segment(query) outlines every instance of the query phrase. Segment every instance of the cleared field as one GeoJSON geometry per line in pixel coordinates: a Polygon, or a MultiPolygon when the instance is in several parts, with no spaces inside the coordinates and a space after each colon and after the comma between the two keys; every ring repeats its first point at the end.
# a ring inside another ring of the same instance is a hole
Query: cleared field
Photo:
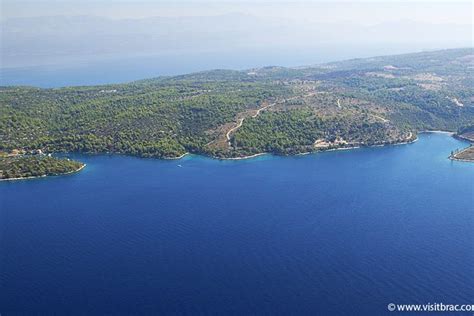
{"type": "Polygon", "coordinates": [[[458,160],[469,161],[473,161],[474,163],[474,146],[472,145],[458,152],[453,154],[452,157],[453,159],[458,160]]]}

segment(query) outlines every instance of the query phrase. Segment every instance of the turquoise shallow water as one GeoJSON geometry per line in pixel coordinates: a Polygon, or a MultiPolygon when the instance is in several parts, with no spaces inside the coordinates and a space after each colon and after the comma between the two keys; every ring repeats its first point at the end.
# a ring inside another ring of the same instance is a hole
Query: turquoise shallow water
{"type": "Polygon", "coordinates": [[[436,303],[457,304],[474,303],[474,164],[450,161],[447,157],[451,151],[466,144],[443,134],[421,134],[418,142],[407,145],[350,150],[293,157],[264,156],[244,161],[222,161],[196,156],[189,156],[178,161],[166,161],[119,156],[73,156],[87,163],[87,168],[76,175],[0,183],[0,311],[4,316],[23,313],[94,314],[281,314],[382,315],[387,313],[387,303],[436,303]]]}

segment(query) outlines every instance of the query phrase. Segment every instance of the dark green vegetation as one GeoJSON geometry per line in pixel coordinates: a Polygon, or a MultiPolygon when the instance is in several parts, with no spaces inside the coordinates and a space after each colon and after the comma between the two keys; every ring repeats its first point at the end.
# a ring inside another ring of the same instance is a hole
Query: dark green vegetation
{"type": "Polygon", "coordinates": [[[257,118],[251,118],[235,133],[234,142],[236,148],[244,154],[248,153],[269,152],[286,155],[313,151],[317,149],[326,149],[334,147],[341,147],[399,142],[407,140],[410,134],[406,134],[405,138],[392,127],[381,122],[373,121],[367,116],[353,116],[325,117],[318,115],[309,109],[305,109],[288,111],[264,112],[257,118]]]}
{"type": "Polygon", "coordinates": [[[83,164],[79,162],[66,159],[60,159],[52,157],[40,155],[24,156],[25,155],[9,157],[5,156],[0,156],[0,179],[23,178],[58,175],[70,173],[80,170],[83,166],[83,164]]]}
{"type": "Polygon", "coordinates": [[[292,154],[332,148],[395,143],[413,140],[419,130],[446,130],[455,131],[463,126],[474,124],[474,90],[473,86],[474,54],[473,49],[457,49],[442,51],[354,60],[303,68],[268,67],[244,71],[217,70],[173,77],[166,77],[115,85],[53,89],[41,89],[29,87],[4,87],[0,89],[0,151],[41,149],[46,152],[114,152],[145,157],[174,158],[188,152],[220,157],[238,157],[261,152],[292,154]]]}
{"type": "Polygon", "coordinates": [[[39,148],[47,152],[67,151],[90,152],[114,152],[149,157],[167,158],[179,156],[187,151],[198,152],[208,152],[207,143],[217,137],[216,129],[225,124],[234,121],[237,114],[248,109],[257,108],[261,102],[289,92],[289,90],[269,83],[247,81],[241,77],[239,72],[227,71],[215,71],[210,73],[171,78],[151,80],[122,85],[55,89],[41,89],[25,87],[3,88],[0,92],[0,148],[6,150],[21,148],[29,150],[39,148]]]}

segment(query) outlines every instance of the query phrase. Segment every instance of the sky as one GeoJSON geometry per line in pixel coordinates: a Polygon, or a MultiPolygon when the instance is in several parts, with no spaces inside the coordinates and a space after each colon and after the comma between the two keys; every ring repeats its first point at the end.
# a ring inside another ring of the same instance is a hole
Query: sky
{"type": "Polygon", "coordinates": [[[181,16],[201,16],[227,14],[236,12],[267,17],[292,17],[304,19],[324,21],[352,21],[365,24],[377,23],[399,19],[407,19],[434,23],[445,22],[472,23],[472,1],[464,1],[422,0],[415,1],[389,0],[363,0],[327,1],[316,0],[300,1],[266,0],[240,1],[230,0],[211,1],[207,0],[177,0],[173,1],[145,0],[132,1],[127,0],[43,0],[25,1],[21,0],[2,0],[2,19],[21,17],[62,15],[90,15],[106,17],[116,19],[158,16],[176,17],[181,16]]]}
{"type": "MultiPolygon", "coordinates": [[[[186,62],[191,63],[197,54],[222,57],[226,62],[215,66],[230,67],[273,64],[292,65],[350,58],[448,48],[473,46],[473,5],[471,1],[420,0],[416,1],[386,0],[352,0],[332,1],[312,0],[300,1],[266,0],[239,1],[233,0],[177,0],[171,1],[149,0],[0,0],[0,68],[5,68],[50,65],[69,65],[78,61],[84,62],[127,58],[158,57],[163,60],[174,55],[188,55],[186,62]],[[245,58],[246,62],[230,63],[234,57],[245,58]]],[[[214,68],[214,64],[206,63],[206,67],[214,68]]]]}

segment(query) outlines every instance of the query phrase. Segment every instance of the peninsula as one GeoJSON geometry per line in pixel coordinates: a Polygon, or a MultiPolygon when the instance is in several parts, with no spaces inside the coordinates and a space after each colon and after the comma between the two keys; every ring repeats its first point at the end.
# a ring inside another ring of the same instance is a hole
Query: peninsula
{"type": "MultiPolygon", "coordinates": [[[[404,143],[415,140],[418,132],[426,130],[441,130],[456,132],[474,124],[474,90],[472,83],[474,72],[474,52],[472,48],[456,49],[342,61],[306,67],[288,68],[273,66],[242,71],[216,70],[171,77],[162,77],[123,84],[45,89],[30,87],[0,87],[0,152],[40,150],[45,153],[71,152],[92,153],[118,153],[142,157],[177,158],[189,153],[200,154],[223,159],[245,158],[264,153],[289,155],[343,148],[404,143]]],[[[3,158],[0,175],[11,174],[11,167],[21,165],[23,160],[42,168],[40,173],[32,167],[22,174],[58,174],[58,168],[49,173],[45,166],[51,164],[65,167],[61,173],[77,170],[79,165],[57,159],[24,157],[20,159],[3,158]]]]}
{"type": "Polygon", "coordinates": [[[82,163],[64,158],[62,159],[39,153],[30,154],[7,153],[0,152],[0,181],[5,180],[16,180],[69,174],[82,170],[86,165],[82,163]]]}
{"type": "Polygon", "coordinates": [[[454,160],[470,162],[474,162],[474,125],[462,128],[455,136],[456,137],[460,139],[469,141],[471,144],[467,147],[463,149],[459,149],[451,153],[450,158],[450,159],[454,160]]]}

